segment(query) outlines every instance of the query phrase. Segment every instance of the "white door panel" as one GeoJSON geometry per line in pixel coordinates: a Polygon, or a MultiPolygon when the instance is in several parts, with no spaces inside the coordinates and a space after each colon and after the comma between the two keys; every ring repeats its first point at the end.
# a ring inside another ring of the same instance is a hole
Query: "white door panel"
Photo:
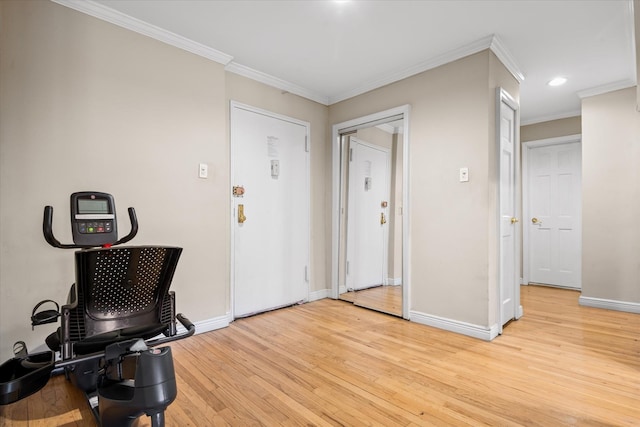
{"type": "Polygon", "coordinates": [[[350,146],[347,232],[347,273],[346,280],[347,288],[356,290],[384,284],[384,279],[387,275],[388,243],[388,207],[383,207],[381,203],[389,201],[390,154],[388,149],[369,144],[351,137],[350,146]]]}
{"type": "Polygon", "coordinates": [[[530,216],[527,220],[529,243],[529,282],[576,288],[581,288],[581,151],[579,142],[565,144],[553,145],[529,148],[528,159],[528,209],[530,216]]]}
{"type": "Polygon", "coordinates": [[[518,213],[516,199],[517,189],[516,185],[518,148],[517,133],[517,104],[505,93],[500,90],[499,99],[500,104],[498,133],[499,149],[499,233],[500,237],[499,258],[499,292],[500,312],[499,331],[502,332],[502,326],[512,319],[519,317],[520,302],[519,293],[519,244],[517,232],[518,213]]]}
{"type": "Polygon", "coordinates": [[[306,149],[307,125],[279,116],[233,104],[231,114],[231,135],[232,185],[242,187],[245,193],[240,197],[233,197],[232,227],[233,249],[233,296],[234,316],[239,317],[291,304],[308,298],[309,224],[308,155],[306,149]]]}

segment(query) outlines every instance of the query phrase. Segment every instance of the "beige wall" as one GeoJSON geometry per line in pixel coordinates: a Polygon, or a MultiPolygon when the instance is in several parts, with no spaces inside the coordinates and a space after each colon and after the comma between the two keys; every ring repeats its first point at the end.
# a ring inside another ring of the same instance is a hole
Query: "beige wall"
{"type": "Polygon", "coordinates": [[[0,170],[0,248],[0,360],[8,356],[13,341],[24,339],[31,349],[39,345],[54,326],[42,326],[32,332],[28,323],[32,307],[46,297],[63,303],[74,277],[73,252],[51,248],[43,241],[41,227],[43,205],[50,204],[55,207],[54,230],[60,241],[70,242],[68,197],[73,191],[98,190],[114,194],[121,223],[121,236],[128,231],[126,207],[135,206],[141,229],[134,243],[179,245],[185,248],[174,282],[178,308],[195,321],[223,315],[228,311],[229,256],[228,189],[228,145],[226,139],[224,70],[221,65],[47,1],[2,1],[0,91],[0,170]],[[209,179],[198,179],[198,162],[209,163],[209,179]]]}
{"type": "Polygon", "coordinates": [[[228,100],[232,99],[311,122],[312,291],[326,288],[325,260],[326,214],[326,175],[327,107],[225,72],[222,65],[50,2],[0,1],[0,171],[0,361],[10,357],[13,341],[24,340],[32,350],[41,344],[55,326],[41,326],[32,332],[28,322],[33,305],[47,297],[63,303],[74,277],[73,252],[51,248],[43,240],[41,228],[43,205],[55,206],[54,231],[61,241],[70,242],[68,211],[70,193],[87,189],[113,193],[121,222],[121,236],[128,232],[126,207],[135,206],[141,229],[133,244],[167,244],[185,247],[174,281],[178,308],[196,322],[223,317],[229,312],[229,188],[228,100]],[[209,179],[199,179],[197,173],[200,162],[209,164],[209,179]]]}
{"type": "Polygon", "coordinates": [[[549,121],[522,126],[520,129],[521,142],[526,142],[565,136],[580,134],[582,131],[582,123],[581,116],[567,118],[549,121]]]}
{"type": "Polygon", "coordinates": [[[640,114],[636,110],[636,87],[584,99],[582,103],[583,124],[582,139],[582,199],[583,219],[582,296],[626,302],[640,303],[640,288],[639,284],[640,270],[640,205],[640,114]]]}
{"type": "Polygon", "coordinates": [[[329,123],[334,124],[406,104],[411,104],[409,137],[410,143],[410,173],[411,291],[412,297],[410,310],[489,328],[495,320],[497,303],[495,283],[497,235],[494,228],[488,232],[487,224],[497,223],[495,197],[497,181],[495,167],[497,155],[495,140],[495,88],[499,83],[518,99],[518,84],[489,50],[473,55],[331,106],[329,110],[329,123]],[[458,182],[458,170],[464,166],[470,169],[470,180],[467,184],[458,182]]]}
{"type": "Polygon", "coordinates": [[[411,310],[487,327],[495,321],[496,240],[495,225],[496,209],[495,86],[501,85],[518,98],[518,85],[490,51],[485,51],[335,105],[327,107],[224,71],[221,65],[48,1],[0,1],[0,220],[0,361],[10,356],[12,342],[21,339],[35,349],[54,328],[53,324],[31,331],[28,320],[32,307],[44,297],[63,302],[74,276],[71,253],[49,247],[41,236],[42,205],[51,204],[56,208],[54,230],[61,241],[69,241],[68,198],[71,191],[100,190],[115,194],[119,217],[126,223],[126,207],[135,205],[141,225],[135,244],[172,244],[185,248],[174,282],[179,309],[196,322],[226,316],[229,310],[229,171],[228,102],[233,100],[311,122],[312,292],[323,293],[328,287],[331,258],[331,186],[330,125],[404,104],[411,104],[411,189],[413,300],[411,310]],[[458,168],[469,166],[471,181],[464,184],[458,182],[458,168]],[[198,179],[197,170],[199,162],[209,163],[209,179],[198,179]]]}

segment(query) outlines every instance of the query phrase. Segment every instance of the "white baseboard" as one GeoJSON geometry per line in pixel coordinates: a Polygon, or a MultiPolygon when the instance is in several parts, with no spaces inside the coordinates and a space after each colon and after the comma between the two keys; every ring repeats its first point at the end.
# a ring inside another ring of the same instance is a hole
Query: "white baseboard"
{"type": "Polygon", "coordinates": [[[410,314],[410,320],[424,325],[430,326],[448,331],[457,333],[487,341],[491,341],[498,336],[498,326],[494,325],[489,328],[473,324],[468,323],[426,314],[421,312],[411,311],[410,314]]]}
{"type": "Polygon", "coordinates": [[[310,302],[326,298],[329,298],[330,294],[330,289],[321,289],[323,290],[314,291],[309,293],[309,302],[310,302]]]}
{"type": "Polygon", "coordinates": [[[402,278],[387,278],[384,284],[387,285],[394,286],[398,286],[402,284],[402,278]]]}
{"type": "Polygon", "coordinates": [[[585,306],[618,311],[640,314],[640,303],[629,302],[605,299],[589,297],[579,296],[579,305],[585,306]]]}
{"type": "MultiPolygon", "coordinates": [[[[198,334],[207,332],[228,327],[231,321],[230,317],[230,313],[213,318],[195,322],[193,322],[196,328],[195,334],[198,334]]],[[[182,333],[187,330],[178,322],[177,332],[182,333]]]]}

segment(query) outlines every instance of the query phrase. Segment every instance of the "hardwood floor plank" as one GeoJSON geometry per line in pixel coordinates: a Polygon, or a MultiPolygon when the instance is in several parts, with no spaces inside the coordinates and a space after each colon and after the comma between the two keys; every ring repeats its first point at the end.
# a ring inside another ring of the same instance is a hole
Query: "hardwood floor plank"
{"type": "MultiPolygon", "coordinates": [[[[322,300],[235,321],[227,328],[205,333],[172,344],[179,394],[166,413],[167,426],[479,426],[640,426],[640,315],[578,306],[579,292],[525,285],[521,291],[524,317],[507,325],[503,334],[491,343],[431,328],[334,300],[322,300]]],[[[95,426],[83,395],[62,377],[54,377],[43,390],[17,403],[0,407],[0,426],[95,426]]],[[[138,426],[150,426],[149,419],[142,419],[138,426]]]]}

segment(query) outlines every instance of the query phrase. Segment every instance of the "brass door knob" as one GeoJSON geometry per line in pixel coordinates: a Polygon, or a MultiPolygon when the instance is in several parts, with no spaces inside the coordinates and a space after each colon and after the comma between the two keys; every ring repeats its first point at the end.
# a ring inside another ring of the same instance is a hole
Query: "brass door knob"
{"type": "Polygon", "coordinates": [[[244,214],[244,206],[243,204],[239,204],[237,210],[237,222],[241,224],[245,222],[247,218],[246,217],[244,214]]]}
{"type": "Polygon", "coordinates": [[[517,218],[513,217],[511,219],[511,223],[514,224],[520,221],[517,218]]]}
{"type": "Polygon", "coordinates": [[[537,219],[538,218],[533,217],[531,220],[533,224],[537,224],[542,222],[537,219]]]}

